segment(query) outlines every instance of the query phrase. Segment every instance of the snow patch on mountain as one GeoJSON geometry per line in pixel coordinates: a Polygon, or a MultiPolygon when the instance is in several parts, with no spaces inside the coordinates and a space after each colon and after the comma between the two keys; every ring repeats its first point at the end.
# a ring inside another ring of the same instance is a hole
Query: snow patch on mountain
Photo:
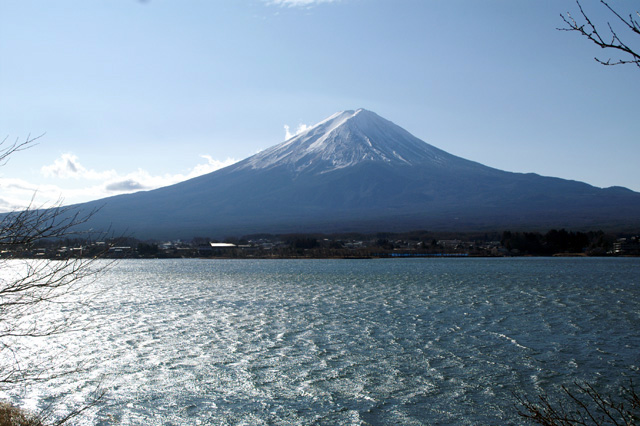
{"type": "Polygon", "coordinates": [[[305,131],[280,144],[259,153],[238,164],[237,169],[266,169],[285,166],[297,172],[312,171],[316,173],[324,173],[366,162],[380,162],[390,164],[414,165],[428,163],[435,165],[444,165],[458,158],[427,144],[393,123],[380,117],[374,113],[363,109],[352,111],[344,111],[336,113],[305,131]]]}

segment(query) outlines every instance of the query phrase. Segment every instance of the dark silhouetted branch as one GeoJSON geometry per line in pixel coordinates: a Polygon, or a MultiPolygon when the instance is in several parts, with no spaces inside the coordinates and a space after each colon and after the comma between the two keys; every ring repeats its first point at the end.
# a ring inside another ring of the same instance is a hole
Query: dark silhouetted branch
{"type": "Polygon", "coordinates": [[[552,402],[548,395],[539,395],[536,400],[532,401],[526,397],[519,395],[515,396],[519,407],[518,414],[532,423],[547,426],[602,426],[606,425],[621,426],[631,426],[639,424],[640,418],[640,397],[636,392],[632,382],[628,387],[623,388],[620,396],[617,400],[609,395],[605,396],[588,383],[581,384],[575,383],[575,391],[563,386],[565,399],[552,402]]]}
{"type": "MultiPolygon", "coordinates": [[[[628,42],[623,41],[611,23],[607,22],[610,35],[607,37],[602,36],[596,26],[584,10],[579,1],[576,2],[585,23],[580,23],[574,19],[570,13],[561,16],[567,27],[557,29],[563,31],[575,31],[585,37],[598,46],[604,49],[612,49],[623,53],[629,56],[628,58],[622,58],[615,60],[610,59],[604,60],[597,58],[593,58],[600,64],[609,66],[627,64],[634,64],[640,68],[640,55],[637,50],[630,46],[628,42]]],[[[624,17],[610,6],[605,0],[599,0],[616,18],[619,22],[631,32],[631,35],[640,36],[640,25],[638,20],[630,13],[628,19],[624,17]]],[[[640,13],[635,12],[640,18],[640,13]]]]}

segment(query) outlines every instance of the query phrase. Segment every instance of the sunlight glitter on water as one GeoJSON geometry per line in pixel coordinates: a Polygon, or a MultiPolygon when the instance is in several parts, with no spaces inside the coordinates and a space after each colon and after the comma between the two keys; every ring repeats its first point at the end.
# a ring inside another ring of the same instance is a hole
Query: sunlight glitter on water
{"type": "Polygon", "coordinates": [[[214,261],[198,260],[122,261],[95,284],[109,289],[94,302],[86,319],[93,327],[57,340],[74,354],[67,363],[83,361],[92,367],[74,376],[36,385],[28,398],[43,404],[45,395],[53,399],[66,398],[67,406],[83,402],[100,382],[107,392],[103,400],[80,421],[84,424],[252,424],[290,425],[329,424],[519,424],[511,392],[555,391],[561,385],[584,379],[612,387],[620,377],[636,374],[640,363],[640,291],[636,283],[640,262],[634,259],[414,259],[410,260],[214,261]]]}

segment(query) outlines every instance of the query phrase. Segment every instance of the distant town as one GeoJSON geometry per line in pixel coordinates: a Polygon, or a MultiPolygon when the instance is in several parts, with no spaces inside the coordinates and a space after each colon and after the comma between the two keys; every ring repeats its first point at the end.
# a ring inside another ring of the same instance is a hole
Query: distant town
{"type": "Polygon", "coordinates": [[[422,231],[402,233],[350,234],[293,234],[279,235],[263,234],[219,240],[199,236],[188,241],[142,241],[132,238],[112,238],[99,241],[73,240],[41,241],[31,246],[13,246],[9,249],[0,250],[0,258],[32,258],[57,259],[106,257],[111,258],[269,258],[380,258],[425,257],[473,257],[551,256],[640,256],[640,235],[610,235],[601,231],[589,232],[573,232],[562,229],[545,232],[519,232],[505,231],[500,233],[466,234],[433,233],[422,231]]]}

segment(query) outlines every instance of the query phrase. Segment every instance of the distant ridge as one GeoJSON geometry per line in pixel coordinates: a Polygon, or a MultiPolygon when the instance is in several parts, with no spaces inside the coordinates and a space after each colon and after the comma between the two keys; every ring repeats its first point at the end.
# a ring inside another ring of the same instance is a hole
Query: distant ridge
{"type": "Polygon", "coordinates": [[[89,224],[94,229],[125,231],[138,238],[190,238],[194,236],[220,237],[262,232],[278,233],[295,232],[399,231],[414,229],[465,231],[493,230],[511,228],[631,229],[640,226],[640,194],[621,187],[602,189],[584,183],[537,175],[506,172],[452,155],[422,141],[400,127],[370,111],[360,109],[336,113],[300,134],[231,166],[178,184],[150,191],[112,197],[79,205],[83,208],[103,207],[89,224]]]}

